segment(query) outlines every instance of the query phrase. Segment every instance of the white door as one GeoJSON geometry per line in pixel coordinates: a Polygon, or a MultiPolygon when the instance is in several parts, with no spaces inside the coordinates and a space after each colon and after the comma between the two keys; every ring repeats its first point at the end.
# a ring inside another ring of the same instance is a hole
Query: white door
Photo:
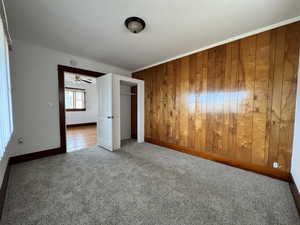
{"type": "Polygon", "coordinates": [[[113,115],[112,82],[113,81],[112,74],[108,74],[97,78],[97,86],[99,99],[98,110],[97,133],[98,140],[97,141],[99,146],[103,147],[109,150],[113,151],[113,115]]]}

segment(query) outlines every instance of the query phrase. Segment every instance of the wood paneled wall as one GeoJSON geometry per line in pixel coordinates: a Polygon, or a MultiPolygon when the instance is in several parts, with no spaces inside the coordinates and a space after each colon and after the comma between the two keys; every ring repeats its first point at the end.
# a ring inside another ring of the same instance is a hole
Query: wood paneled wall
{"type": "Polygon", "coordinates": [[[297,79],[299,56],[300,32],[300,21],[207,50],[159,65],[133,74],[134,77],[145,80],[145,133],[146,139],[154,143],[173,146],[184,149],[188,152],[203,154],[207,157],[220,158],[227,162],[233,161],[240,165],[257,165],[268,170],[273,167],[273,162],[279,162],[280,168],[275,170],[271,169],[273,173],[279,171],[290,172],[292,148],[297,79]]]}

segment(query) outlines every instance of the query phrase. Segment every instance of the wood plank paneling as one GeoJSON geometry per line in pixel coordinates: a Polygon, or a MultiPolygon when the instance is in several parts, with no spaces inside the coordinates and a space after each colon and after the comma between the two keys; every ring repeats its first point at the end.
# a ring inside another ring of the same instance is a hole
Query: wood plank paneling
{"type": "Polygon", "coordinates": [[[264,33],[257,35],[256,50],[256,60],[255,77],[254,98],[253,121],[252,149],[252,161],[254,161],[260,165],[264,165],[267,157],[266,144],[267,115],[268,103],[268,88],[269,82],[270,60],[270,45],[271,32],[264,32],[264,33]]]}
{"type": "Polygon", "coordinates": [[[273,162],[277,161],[278,159],[279,139],[281,112],[282,89],[283,79],[283,68],[285,57],[284,58],[285,49],[286,33],[287,25],[274,30],[275,42],[275,54],[273,82],[272,103],[271,107],[270,128],[270,132],[269,149],[272,149],[269,152],[268,163],[271,168],[273,162]]]}
{"type": "Polygon", "coordinates": [[[251,162],[252,148],[253,112],[254,87],[255,81],[255,63],[256,41],[256,36],[252,36],[244,39],[240,40],[240,60],[238,74],[238,80],[239,84],[238,91],[238,98],[237,139],[237,147],[236,158],[241,161],[247,162],[251,162]]]}
{"type": "Polygon", "coordinates": [[[133,74],[133,77],[145,80],[145,130],[146,138],[152,142],[173,146],[195,155],[221,159],[225,162],[234,162],[244,168],[242,165],[253,165],[253,168],[265,168],[270,171],[286,172],[290,170],[295,107],[300,37],[300,22],[297,22],[194,54],[159,65],[133,74]],[[273,162],[278,162],[281,167],[277,169],[273,169],[273,162]]]}
{"type": "Polygon", "coordinates": [[[285,48],[285,57],[283,69],[283,75],[281,111],[280,129],[279,134],[280,136],[279,141],[278,160],[280,164],[283,168],[290,168],[290,156],[292,153],[293,133],[289,131],[294,129],[294,118],[295,112],[296,94],[297,80],[299,48],[293,47],[299,45],[300,35],[300,27],[296,24],[292,24],[289,26],[287,26],[285,48]]]}

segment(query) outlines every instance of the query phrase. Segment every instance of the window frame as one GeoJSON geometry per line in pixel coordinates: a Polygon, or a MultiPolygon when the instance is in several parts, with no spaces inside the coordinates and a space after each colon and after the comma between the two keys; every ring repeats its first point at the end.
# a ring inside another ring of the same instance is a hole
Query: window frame
{"type": "Polygon", "coordinates": [[[65,107],[65,110],[68,111],[86,111],[86,89],[77,88],[69,87],[65,87],[64,91],[66,92],[67,91],[72,91],[74,93],[73,96],[73,103],[74,107],[73,108],[69,108],[65,107]],[[76,92],[84,93],[83,94],[83,103],[84,107],[82,108],[76,108],[76,92]]]}
{"type": "Polygon", "coordinates": [[[0,73],[1,71],[0,78],[0,100],[1,104],[0,111],[0,161],[5,155],[7,150],[7,146],[12,137],[14,130],[13,112],[12,105],[12,98],[11,75],[10,69],[9,50],[9,45],[7,35],[5,32],[3,21],[1,15],[0,17],[0,73]]]}

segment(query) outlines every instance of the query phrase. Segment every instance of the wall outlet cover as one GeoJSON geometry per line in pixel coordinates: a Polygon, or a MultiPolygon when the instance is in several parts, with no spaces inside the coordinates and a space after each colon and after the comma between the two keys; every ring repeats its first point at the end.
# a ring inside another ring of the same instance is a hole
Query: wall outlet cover
{"type": "Polygon", "coordinates": [[[17,139],[18,143],[19,144],[23,144],[24,142],[24,138],[22,137],[20,137],[17,139]]]}

